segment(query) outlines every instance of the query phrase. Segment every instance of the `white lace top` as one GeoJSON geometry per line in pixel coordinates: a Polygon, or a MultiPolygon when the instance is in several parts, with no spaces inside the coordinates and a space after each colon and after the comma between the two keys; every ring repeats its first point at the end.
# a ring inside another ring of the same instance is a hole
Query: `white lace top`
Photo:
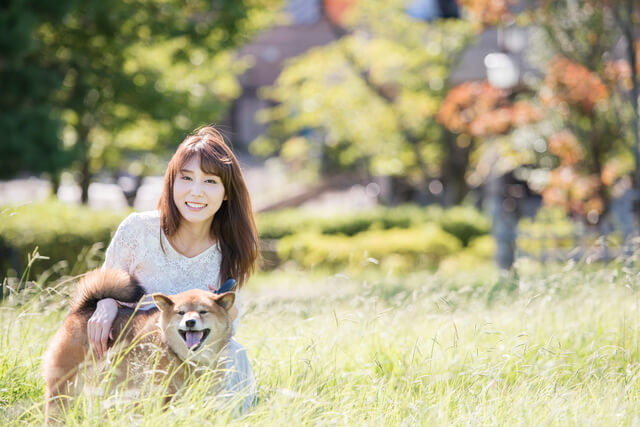
{"type": "MultiPolygon", "coordinates": [[[[149,294],[158,292],[168,295],[176,294],[194,288],[208,290],[208,283],[218,288],[221,260],[221,252],[217,243],[196,256],[190,258],[181,254],[174,249],[160,228],[160,216],[159,211],[150,211],[130,214],[119,226],[106,252],[106,256],[103,268],[121,269],[136,277],[149,294]],[[162,248],[160,243],[162,239],[162,248]]],[[[234,332],[236,332],[241,311],[240,294],[237,290],[235,304],[239,313],[233,325],[234,332]]],[[[151,302],[147,309],[153,306],[151,302]]]]}

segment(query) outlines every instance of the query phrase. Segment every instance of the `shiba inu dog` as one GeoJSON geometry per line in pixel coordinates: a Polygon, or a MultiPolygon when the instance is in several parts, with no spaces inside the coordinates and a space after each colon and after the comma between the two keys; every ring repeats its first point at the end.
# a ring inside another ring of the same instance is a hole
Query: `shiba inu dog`
{"type": "Polygon", "coordinates": [[[112,327],[113,340],[109,340],[108,356],[98,360],[92,357],[87,334],[87,322],[96,308],[98,300],[112,298],[124,302],[138,302],[146,292],[127,272],[111,270],[94,270],[86,275],[77,285],[75,294],[70,303],[70,312],[50,343],[43,357],[43,373],[46,384],[46,420],[64,402],[65,398],[79,393],[88,378],[92,377],[107,365],[113,368],[114,354],[119,356],[113,383],[128,388],[134,388],[149,378],[140,374],[153,370],[165,373],[154,378],[171,376],[169,380],[162,383],[167,387],[167,396],[174,394],[199,367],[216,368],[222,353],[232,334],[232,322],[228,312],[235,300],[235,294],[231,292],[216,294],[202,290],[191,290],[170,296],[159,294],[152,295],[157,308],[142,311],[121,306],[112,327]]]}

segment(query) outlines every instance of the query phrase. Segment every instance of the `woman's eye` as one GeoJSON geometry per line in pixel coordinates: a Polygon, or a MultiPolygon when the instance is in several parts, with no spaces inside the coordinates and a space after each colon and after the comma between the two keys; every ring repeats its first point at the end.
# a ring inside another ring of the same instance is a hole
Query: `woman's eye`
{"type": "Polygon", "coordinates": [[[187,176],[182,176],[181,179],[184,180],[191,180],[191,178],[187,176]]]}
{"type": "Polygon", "coordinates": [[[217,181],[213,179],[209,179],[205,181],[206,183],[215,184],[217,183],[217,181]]]}

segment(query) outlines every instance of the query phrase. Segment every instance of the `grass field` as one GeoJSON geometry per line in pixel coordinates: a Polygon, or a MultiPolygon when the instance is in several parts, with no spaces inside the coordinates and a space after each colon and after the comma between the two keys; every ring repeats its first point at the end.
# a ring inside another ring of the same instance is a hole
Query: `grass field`
{"type": "MultiPolygon", "coordinates": [[[[228,406],[222,406],[207,394],[206,384],[196,384],[172,401],[170,409],[163,408],[153,396],[102,408],[80,397],[65,419],[65,425],[179,425],[336,425],[640,425],[640,327],[638,263],[632,260],[603,266],[581,263],[552,267],[520,263],[515,274],[501,276],[491,268],[445,276],[424,271],[400,277],[373,271],[351,277],[333,274],[290,272],[261,273],[252,279],[244,293],[246,308],[237,338],[248,350],[259,385],[259,403],[250,413],[234,418],[228,406]]],[[[43,382],[40,376],[40,358],[47,342],[65,315],[64,285],[52,293],[34,290],[9,297],[0,307],[0,425],[41,424],[43,420],[43,382]]]]}

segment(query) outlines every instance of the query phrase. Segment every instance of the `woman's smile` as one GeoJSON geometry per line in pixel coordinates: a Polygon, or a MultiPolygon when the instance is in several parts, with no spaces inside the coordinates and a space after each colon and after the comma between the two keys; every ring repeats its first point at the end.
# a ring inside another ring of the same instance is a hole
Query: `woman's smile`
{"type": "Polygon", "coordinates": [[[206,203],[192,202],[187,201],[187,202],[184,203],[190,208],[196,210],[200,210],[206,207],[207,205],[206,203]]]}

